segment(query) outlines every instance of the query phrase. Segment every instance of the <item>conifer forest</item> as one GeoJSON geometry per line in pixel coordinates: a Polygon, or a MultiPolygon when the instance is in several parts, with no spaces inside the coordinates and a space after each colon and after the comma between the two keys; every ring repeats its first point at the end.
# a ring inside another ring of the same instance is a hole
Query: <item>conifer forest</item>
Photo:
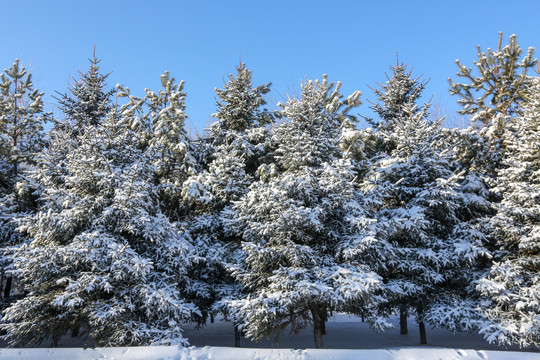
{"type": "Polygon", "coordinates": [[[164,71],[159,89],[145,89],[144,96],[134,96],[126,86],[110,86],[96,54],[67,87],[53,94],[61,117],[45,111],[43,97],[23,63],[1,64],[0,89],[0,336],[11,346],[48,344],[55,347],[63,335],[85,337],[99,346],[190,344],[182,332],[183,324],[196,323],[203,327],[219,315],[232,323],[237,334],[255,340],[311,328],[315,348],[322,348],[326,321],[337,312],[361,316],[376,332],[388,330],[390,315],[400,318],[401,332],[407,332],[407,319],[416,319],[421,343],[426,343],[426,326],[476,333],[501,346],[540,347],[540,69],[533,48],[521,48],[514,36],[501,36],[492,48],[479,47],[476,60],[471,64],[457,61],[456,74],[449,74],[449,90],[459,105],[465,126],[447,127],[444,116],[435,116],[425,90],[429,79],[398,59],[372,88],[374,101],[363,104],[364,93],[342,94],[341,82],[326,76],[302,81],[299,93],[275,104],[269,101],[272,84],[253,84],[252,71],[241,61],[215,92],[214,121],[202,136],[190,136],[185,128],[186,114],[184,83],[164,71]]]}

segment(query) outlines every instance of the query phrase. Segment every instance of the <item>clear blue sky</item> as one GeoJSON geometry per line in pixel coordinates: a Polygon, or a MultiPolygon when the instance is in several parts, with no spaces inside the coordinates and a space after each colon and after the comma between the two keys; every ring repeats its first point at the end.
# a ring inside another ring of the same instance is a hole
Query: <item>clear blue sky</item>
{"type": "Polygon", "coordinates": [[[278,100],[307,77],[315,78],[327,73],[332,81],[342,80],[345,94],[361,89],[364,105],[358,109],[359,114],[370,115],[366,99],[374,99],[367,85],[383,82],[389,65],[395,64],[395,53],[399,51],[400,60],[415,68],[413,74],[432,78],[425,93],[451,112],[457,110],[456,99],[448,94],[447,77],[455,77],[457,58],[472,66],[478,43],[484,48],[497,46],[498,31],[503,31],[506,38],[515,32],[522,47],[540,47],[540,0],[523,1],[436,1],[274,1],[134,1],[97,0],[47,1],[26,0],[3,2],[0,32],[0,68],[8,68],[16,57],[31,68],[36,86],[46,94],[46,107],[52,111],[56,102],[51,97],[55,90],[65,93],[68,83],[78,70],[85,71],[95,42],[103,72],[111,72],[110,85],[121,83],[129,87],[135,95],[143,95],[143,88],[158,89],[159,75],[168,69],[175,78],[186,80],[188,125],[192,131],[200,130],[207,125],[215,108],[214,86],[221,87],[226,74],[234,71],[241,50],[242,59],[254,73],[254,83],[273,82],[271,98],[278,100]]]}

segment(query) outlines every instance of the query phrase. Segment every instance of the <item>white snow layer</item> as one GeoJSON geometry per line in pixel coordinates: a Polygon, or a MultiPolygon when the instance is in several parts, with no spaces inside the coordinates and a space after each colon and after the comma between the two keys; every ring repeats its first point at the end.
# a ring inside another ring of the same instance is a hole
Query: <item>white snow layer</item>
{"type": "Polygon", "coordinates": [[[192,347],[186,348],[175,346],[157,346],[153,347],[133,347],[99,348],[92,349],[70,348],[41,349],[37,348],[27,349],[0,349],[0,360],[55,360],[104,359],[111,360],[115,359],[146,360],[200,360],[207,359],[240,360],[249,359],[270,360],[277,359],[298,360],[302,359],[325,360],[357,360],[361,359],[378,360],[388,360],[392,359],[407,360],[429,360],[433,359],[442,360],[466,359],[471,360],[511,360],[515,359],[524,360],[540,360],[540,354],[536,353],[492,351],[437,348],[416,348],[364,350],[345,350],[327,349],[323,350],[309,349],[302,350],[286,349],[258,349],[215,347],[192,347]]]}

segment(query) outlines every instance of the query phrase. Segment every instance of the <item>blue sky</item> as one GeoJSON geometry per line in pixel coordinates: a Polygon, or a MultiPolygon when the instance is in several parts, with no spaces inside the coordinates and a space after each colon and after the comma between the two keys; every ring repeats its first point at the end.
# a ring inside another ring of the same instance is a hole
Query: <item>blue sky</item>
{"type": "Polygon", "coordinates": [[[455,77],[455,59],[472,66],[478,44],[484,48],[497,46],[498,31],[503,31],[506,40],[510,34],[517,34],[519,43],[523,48],[540,46],[540,1],[365,1],[154,1],[52,1],[27,0],[3,2],[2,9],[0,68],[7,68],[16,57],[31,68],[36,86],[46,94],[45,100],[48,110],[54,110],[54,90],[65,92],[70,78],[87,69],[94,44],[104,72],[112,72],[108,82],[112,86],[119,82],[129,87],[135,95],[143,95],[143,88],[159,89],[159,74],[168,69],[175,78],[186,80],[188,125],[192,132],[200,132],[211,121],[210,116],[215,110],[214,86],[221,87],[226,74],[234,71],[241,49],[241,58],[253,72],[255,84],[272,82],[271,102],[279,101],[306,77],[316,78],[326,73],[332,81],[342,81],[345,95],[361,89],[364,103],[358,110],[359,114],[370,115],[366,99],[374,100],[372,92],[367,86],[384,81],[388,66],[395,64],[397,50],[401,60],[414,69],[412,74],[431,78],[424,96],[448,111],[452,121],[460,122],[453,114],[457,108],[456,99],[448,94],[447,77],[455,77]]]}

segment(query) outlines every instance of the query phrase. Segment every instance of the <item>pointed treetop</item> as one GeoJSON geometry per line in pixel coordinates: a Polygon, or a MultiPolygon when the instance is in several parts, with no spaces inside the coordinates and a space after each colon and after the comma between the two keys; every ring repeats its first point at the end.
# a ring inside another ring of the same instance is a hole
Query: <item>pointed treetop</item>
{"type": "Polygon", "coordinates": [[[244,131],[255,126],[263,126],[273,121],[273,116],[265,109],[260,108],[266,104],[264,97],[270,90],[270,83],[254,87],[252,83],[252,71],[248,70],[245,64],[241,62],[236,67],[236,75],[229,74],[223,89],[214,89],[218,98],[217,103],[218,111],[212,116],[218,119],[218,126],[223,130],[227,130],[244,131]]]}
{"type": "MultiPolygon", "coordinates": [[[[99,64],[102,61],[96,57],[94,44],[93,53],[93,57],[89,59],[90,65],[89,69],[83,74],[80,70],[78,78],[73,78],[73,82],[69,84],[69,93],[62,94],[58,92],[59,97],[54,99],[58,100],[61,109],[67,118],[68,127],[75,137],[88,126],[95,126],[101,122],[106,117],[112,106],[112,96],[115,92],[115,89],[105,90],[106,86],[106,80],[111,73],[101,74],[99,64]]],[[[58,127],[65,127],[65,124],[59,123],[58,127]]]]}
{"type": "Polygon", "coordinates": [[[388,80],[385,84],[378,84],[378,89],[371,88],[378,99],[378,103],[371,102],[372,106],[370,108],[377,113],[380,118],[380,122],[376,122],[371,119],[367,119],[370,123],[380,130],[387,131],[392,131],[396,123],[405,117],[409,116],[411,111],[413,115],[419,112],[427,110],[425,108],[416,106],[416,102],[421,96],[423,91],[429,80],[421,80],[423,74],[414,79],[412,76],[412,69],[407,72],[407,66],[403,63],[399,62],[398,54],[396,51],[396,66],[389,66],[392,71],[392,78],[385,74],[388,80]]]}

